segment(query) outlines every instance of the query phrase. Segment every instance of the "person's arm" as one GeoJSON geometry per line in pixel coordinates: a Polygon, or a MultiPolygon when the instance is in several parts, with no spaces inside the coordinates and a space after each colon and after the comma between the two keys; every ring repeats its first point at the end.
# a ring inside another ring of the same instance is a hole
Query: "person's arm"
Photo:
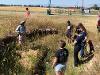
{"type": "Polygon", "coordinates": [[[85,42],[87,39],[87,35],[84,40],[85,42]]]}
{"type": "Polygon", "coordinates": [[[77,43],[79,43],[77,42],[81,39],[80,36],[76,36],[78,37],[76,38],[73,45],[75,45],[77,43]]]}
{"type": "Polygon", "coordinates": [[[75,40],[73,44],[74,45],[78,42],[75,40]]]}
{"type": "Polygon", "coordinates": [[[83,42],[85,42],[87,39],[87,35],[88,34],[84,33],[85,38],[84,38],[83,42]]]}
{"type": "Polygon", "coordinates": [[[57,62],[57,57],[54,57],[53,63],[52,67],[54,68],[57,62]]]}
{"type": "Polygon", "coordinates": [[[20,26],[18,26],[15,31],[15,32],[19,32],[17,33],[21,32],[19,30],[20,26]]]}

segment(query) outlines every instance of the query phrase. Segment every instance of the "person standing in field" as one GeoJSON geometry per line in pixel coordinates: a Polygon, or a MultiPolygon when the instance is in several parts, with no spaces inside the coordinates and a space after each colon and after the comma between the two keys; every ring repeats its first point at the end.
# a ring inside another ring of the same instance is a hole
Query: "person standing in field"
{"type": "Polygon", "coordinates": [[[28,8],[26,8],[26,11],[24,15],[25,16],[25,20],[29,18],[30,16],[30,12],[28,8]]]}
{"type": "Polygon", "coordinates": [[[17,26],[16,31],[18,34],[18,39],[19,45],[22,45],[24,43],[25,39],[26,30],[25,21],[21,21],[19,25],[17,26]]]}
{"type": "Polygon", "coordinates": [[[74,44],[74,66],[77,67],[78,67],[78,66],[80,62],[78,56],[79,52],[81,49],[82,37],[80,33],[75,37],[74,44]]]}
{"type": "Polygon", "coordinates": [[[98,15],[97,25],[97,29],[99,33],[100,31],[100,12],[99,10],[98,15]]]}
{"type": "Polygon", "coordinates": [[[68,59],[69,53],[67,49],[63,47],[67,46],[66,45],[65,41],[61,40],[60,41],[59,46],[60,48],[56,51],[54,60],[53,61],[53,67],[55,70],[55,74],[58,75],[64,75],[65,69],[66,71],[66,66],[68,59]]]}
{"type": "Polygon", "coordinates": [[[97,22],[97,27],[99,33],[100,31],[100,18],[97,22]]]}
{"type": "Polygon", "coordinates": [[[73,27],[68,19],[67,24],[67,29],[66,34],[68,41],[66,42],[71,43],[72,39],[72,31],[73,27]]]}
{"type": "Polygon", "coordinates": [[[83,57],[84,57],[84,51],[86,44],[87,37],[87,33],[86,29],[81,22],[80,24],[79,22],[79,27],[81,32],[80,33],[82,37],[82,41],[81,45],[80,56],[83,57]]]}

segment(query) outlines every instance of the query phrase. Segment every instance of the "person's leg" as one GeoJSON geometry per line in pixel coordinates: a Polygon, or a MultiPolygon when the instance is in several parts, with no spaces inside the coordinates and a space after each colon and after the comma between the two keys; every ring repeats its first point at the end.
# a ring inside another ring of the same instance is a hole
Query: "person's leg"
{"type": "Polygon", "coordinates": [[[22,37],[23,36],[19,35],[19,45],[23,44],[22,43],[22,37]]]}
{"type": "Polygon", "coordinates": [[[78,50],[77,52],[78,47],[76,45],[74,48],[74,66],[78,66],[78,50]]]}
{"type": "Polygon", "coordinates": [[[93,51],[94,53],[94,46],[90,46],[90,53],[91,55],[93,51]]]}
{"type": "Polygon", "coordinates": [[[55,73],[57,74],[55,75],[65,75],[61,72],[59,71],[55,73]]]}
{"type": "Polygon", "coordinates": [[[74,66],[76,66],[77,67],[79,63],[79,61],[78,54],[81,48],[80,46],[75,46],[74,51],[74,66]]]}
{"type": "Polygon", "coordinates": [[[70,36],[69,41],[70,45],[72,41],[70,36]]]}
{"type": "Polygon", "coordinates": [[[24,33],[23,35],[22,33],[22,44],[25,44],[25,38],[26,38],[24,33]]]}
{"type": "Polygon", "coordinates": [[[84,55],[84,46],[82,46],[80,52],[80,56],[83,57],[84,55]]]}
{"type": "Polygon", "coordinates": [[[91,55],[92,51],[91,47],[90,45],[90,50],[89,52],[91,55]]]}

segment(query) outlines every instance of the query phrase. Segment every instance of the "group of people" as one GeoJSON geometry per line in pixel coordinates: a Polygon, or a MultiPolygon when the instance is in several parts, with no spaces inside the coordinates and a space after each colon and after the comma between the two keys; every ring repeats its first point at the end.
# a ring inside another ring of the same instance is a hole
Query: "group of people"
{"type": "Polygon", "coordinates": [[[69,22],[71,21],[67,21],[68,25],[67,23],[68,26],[67,27],[66,35],[68,39],[68,43],[69,43],[74,42],[74,46],[75,48],[80,45],[81,49],[80,50],[80,56],[83,57],[84,57],[84,50],[86,47],[88,43],[90,49],[89,51],[91,53],[94,49],[94,47],[92,41],[92,40],[87,39],[88,35],[88,33],[86,29],[82,23],[79,23],[77,27],[76,25],[75,32],[74,29],[73,25],[69,22]],[[70,42],[69,41],[70,39],[70,42]]]}
{"type": "MultiPolygon", "coordinates": [[[[89,48],[90,48],[89,53],[92,53],[94,51],[94,47],[92,41],[93,40],[88,40],[87,42],[87,33],[86,29],[82,23],[79,23],[75,30],[75,31],[74,33],[73,27],[70,21],[67,21],[67,28],[66,35],[68,39],[67,43],[71,43],[69,44],[73,43],[74,45],[74,67],[78,67],[78,66],[80,63],[79,57],[79,53],[80,51],[80,55],[83,59],[85,55],[84,51],[87,44],[88,42],[89,48]]],[[[69,53],[68,49],[65,48],[66,42],[62,40],[60,40],[59,44],[59,48],[55,53],[55,57],[53,61],[53,67],[55,70],[56,75],[64,75],[64,74],[67,64],[69,53]]]]}
{"type": "MultiPolygon", "coordinates": [[[[67,28],[66,35],[68,40],[67,43],[70,44],[73,42],[74,46],[74,66],[77,67],[79,67],[77,66],[81,63],[80,62],[78,55],[80,51],[80,55],[83,59],[85,55],[84,51],[87,44],[87,34],[88,36],[86,29],[82,23],[79,23],[75,30],[75,31],[74,33],[74,28],[70,21],[67,21],[67,25],[66,30],[67,28]]],[[[68,49],[65,48],[66,44],[66,42],[62,40],[60,40],[59,44],[59,48],[55,53],[55,57],[53,61],[53,67],[55,70],[56,75],[64,75],[65,69],[66,69],[66,65],[68,60],[69,53],[68,49]]],[[[26,11],[25,15],[26,19],[25,20],[20,22],[20,23],[16,29],[16,31],[18,34],[18,39],[19,39],[18,41],[21,46],[23,44],[25,40],[26,28],[25,23],[27,19],[30,15],[29,9],[27,8],[26,7],[26,11]]],[[[88,44],[90,48],[90,52],[91,54],[93,50],[94,52],[94,47],[92,41],[93,40],[88,40],[88,44]]],[[[98,24],[97,28],[100,28],[100,25],[99,26],[98,24]]],[[[98,20],[98,23],[100,24],[100,20],[98,20]]]]}
{"type": "Polygon", "coordinates": [[[26,27],[25,24],[27,20],[28,20],[31,15],[29,10],[30,9],[26,8],[26,12],[24,14],[24,20],[20,22],[15,31],[18,33],[18,42],[21,47],[22,43],[23,45],[25,41],[26,27]]]}

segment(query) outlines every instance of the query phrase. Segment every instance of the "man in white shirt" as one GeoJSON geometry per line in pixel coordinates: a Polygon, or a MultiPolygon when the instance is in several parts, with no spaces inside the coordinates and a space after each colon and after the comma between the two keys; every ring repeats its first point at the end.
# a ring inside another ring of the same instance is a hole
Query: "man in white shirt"
{"type": "Polygon", "coordinates": [[[20,45],[22,45],[22,43],[24,43],[25,34],[26,32],[26,28],[24,24],[25,24],[25,21],[21,21],[19,25],[17,26],[16,31],[17,32],[19,36],[18,40],[20,45]]]}

